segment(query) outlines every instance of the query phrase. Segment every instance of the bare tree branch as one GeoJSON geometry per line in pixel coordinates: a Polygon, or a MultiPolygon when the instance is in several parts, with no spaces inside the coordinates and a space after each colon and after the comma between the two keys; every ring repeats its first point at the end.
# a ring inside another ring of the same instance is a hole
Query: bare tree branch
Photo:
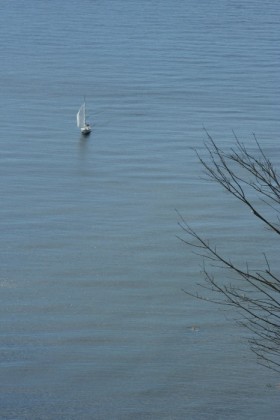
{"type": "MultiPolygon", "coordinates": [[[[208,289],[208,296],[197,293],[193,294],[185,290],[184,292],[199,299],[229,306],[236,309],[241,313],[243,321],[238,322],[245,327],[254,335],[248,340],[252,350],[257,356],[260,363],[280,372],[280,276],[272,271],[268,258],[264,253],[264,270],[252,270],[247,263],[245,268],[241,267],[221,253],[209,240],[204,238],[186,222],[178,211],[179,223],[184,236],[180,238],[185,244],[192,247],[203,260],[204,288],[208,289]],[[222,282],[216,280],[214,275],[209,272],[209,264],[212,268],[216,267],[225,269],[235,277],[234,283],[222,282]],[[210,290],[212,297],[208,298],[210,290]]],[[[227,152],[219,148],[207,131],[208,141],[205,145],[207,160],[196,151],[197,156],[208,178],[216,183],[251,210],[252,214],[274,233],[280,235],[279,216],[276,217],[277,223],[271,219],[280,212],[280,179],[277,172],[254,136],[257,148],[256,154],[251,154],[235,135],[235,146],[227,152]]]]}

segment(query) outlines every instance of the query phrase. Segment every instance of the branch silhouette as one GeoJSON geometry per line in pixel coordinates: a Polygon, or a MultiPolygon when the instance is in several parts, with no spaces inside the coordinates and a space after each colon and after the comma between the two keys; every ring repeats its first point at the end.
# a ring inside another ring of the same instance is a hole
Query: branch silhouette
{"type": "MultiPolygon", "coordinates": [[[[190,226],[177,210],[179,219],[178,223],[184,235],[180,238],[186,245],[191,246],[194,250],[203,260],[203,267],[202,271],[204,279],[203,286],[210,290],[210,297],[199,293],[193,294],[185,290],[184,292],[196,298],[213,302],[217,304],[228,305],[238,310],[242,320],[238,322],[249,330],[253,336],[249,340],[250,347],[257,357],[259,362],[267,367],[280,372],[280,275],[272,271],[267,255],[263,253],[263,270],[252,270],[247,262],[243,268],[226,256],[214,245],[190,226]],[[230,283],[217,280],[210,270],[209,266],[229,270],[235,280],[230,283]]],[[[225,151],[219,147],[207,131],[208,140],[205,144],[207,158],[203,158],[196,150],[197,157],[207,178],[218,184],[226,191],[250,209],[252,215],[256,217],[267,229],[275,235],[280,235],[279,213],[280,209],[280,180],[275,168],[254,136],[257,148],[256,154],[252,154],[235,136],[234,146],[229,151],[225,151]]]]}

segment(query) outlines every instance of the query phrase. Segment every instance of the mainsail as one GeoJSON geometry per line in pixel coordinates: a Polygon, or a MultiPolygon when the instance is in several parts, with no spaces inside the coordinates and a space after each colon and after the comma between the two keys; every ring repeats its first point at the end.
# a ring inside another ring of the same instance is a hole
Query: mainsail
{"type": "Polygon", "coordinates": [[[79,128],[83,128],[85,125],[85,102],[80,108],[77,114],[77,125],[79,128]]]}

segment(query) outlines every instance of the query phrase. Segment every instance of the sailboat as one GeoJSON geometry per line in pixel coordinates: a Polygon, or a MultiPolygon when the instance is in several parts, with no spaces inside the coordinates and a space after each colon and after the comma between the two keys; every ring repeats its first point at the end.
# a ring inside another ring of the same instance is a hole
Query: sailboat
{"type": "Polygon", "coordinates": [[[81,106],[77,114],[77,127],[80,128],[81,132],[83,135],[87,135],[91,132],[91,128],[90,124],[86,121],[86,103],[84,99],[84,103],[81,106]]]}

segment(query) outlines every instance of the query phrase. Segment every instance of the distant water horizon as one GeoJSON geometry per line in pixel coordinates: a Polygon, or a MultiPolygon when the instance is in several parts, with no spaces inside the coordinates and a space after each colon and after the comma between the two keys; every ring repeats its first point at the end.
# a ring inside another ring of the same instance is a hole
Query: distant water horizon
{"type": "Polygon", "coordinates": [[[274,0],[157,1],[89,0],[52,2],[1,1],[1,166],[1,346],[1,379],[0,418],[7,419],[234,419],[276,420],[279,415],[279,377],[260,366],[247,345],[248,333],[234,323],[235,314],[188,297],[182,290],[196,291],[201,279],[201,261],[179,239],[178,210],[189,223],[238,261],[261,265],[263,249],[277,262],[277,248],[264,229],[257,227],[242,206],[204,179],[194,148],[203,153],[207,130],[223,149],[234,144],[234,133],[254,152],[254,134],[270,158],[279,167],[280,100],[279,79],[280,4],[274,0]],[[85,95],[93,132],[84,139],[76,125],[76,115],[85,95]]]}

